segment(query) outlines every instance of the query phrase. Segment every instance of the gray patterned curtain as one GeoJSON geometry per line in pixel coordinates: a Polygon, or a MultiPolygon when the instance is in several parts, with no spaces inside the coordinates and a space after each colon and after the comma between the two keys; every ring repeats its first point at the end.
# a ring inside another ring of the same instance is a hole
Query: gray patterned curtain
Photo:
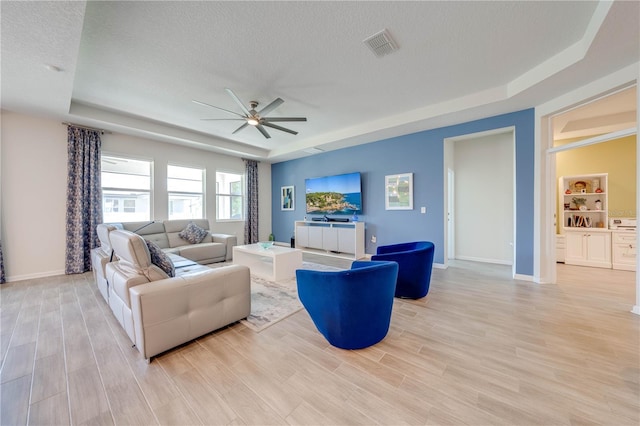
{"type": "Polygon", "coordinates": [[[247,212],[245,224],[244,241],[245,244],[251,244],[259,242],[258,227],[258,161],[253,160],[243,159],[246,166],[247,190],[247,212]]]}
{"type": "Polygon", "coordinates": [[[98,245],[96,226],[102,222],[101,162],[100,158],[101,144],[100,133],[97,131],[68,125],[68,164],[66,230],[66,249],[65,274],[83,273],[91,269],[90,250],[98,245]]]}
{"type": "Polygon", "coordinates": [[[0,284],[4,283],[6,282],[5,275],[3,259],[1,241],[0,244],[0,284]]]}

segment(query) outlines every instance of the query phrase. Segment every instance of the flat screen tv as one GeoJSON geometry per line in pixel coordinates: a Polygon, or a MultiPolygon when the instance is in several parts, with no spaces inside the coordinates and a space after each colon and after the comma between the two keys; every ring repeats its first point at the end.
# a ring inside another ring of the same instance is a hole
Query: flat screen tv
{"type": "Polygon", "coordinates": [[[311,214],[353,215],[362,213],[361,176],[359,172],[307,179],[305,180],[306,198],[306,213],[311,214]]]}

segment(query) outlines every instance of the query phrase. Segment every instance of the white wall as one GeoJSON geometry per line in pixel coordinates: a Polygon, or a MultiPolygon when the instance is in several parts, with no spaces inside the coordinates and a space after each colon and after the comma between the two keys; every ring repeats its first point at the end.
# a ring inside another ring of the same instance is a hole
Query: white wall
{"type": "Polygon", "coordinates": [[[10,281],[64,273],[65,243],[66,166],[67,157],[66,148],[66,127],[55,121],[36,119],[28,116],[2,111],[2,219],[3,253],[6,279],[10,281]]]}
{"type": "MultiPolygon", "coordinates": [[[[19,280],[64,273],[66,194],[66,127],[56,120],[51,120],[2,111],[2,164],[0,169],[2,174],[2,229],[5,272],[9,281],[19,280]]],[[[166,170],[167,163],[206,167],[206,215],[213,231],[237,235],[239,244],[244,242],[244,222],[215,222],[215,170],[234,171],[244,174],[245,164],[240,158],[119,134],[103,134],[102,139],[103,151],[111,154],[150,159],[154,161],[154,177],[153,220],[167,219],[166,170]]],[[[260,205],[260,240],[267,240],[271,227],[271,165],[262,161],[259,165],[260,205]]]]}
{"type": "MultiPolygon", "coordinates": [[[[210,222],[213,231],[237,235],[239,245],[244,243],[244,221],[237,221],[216,223],[215,187],[216,181],[216,171],[234,172],[244,174],[245,170],[245,163],[241,158],[223,155],[186,147],[119,134],[104,134],[102,138],[102,149],[104,153],[131,157],[149,160],[153,160],[153,173],[154,191],[152,211],[153,220],[162,220],[168,218],[168,200],[166,187],[167,177],[167,164],[202,167],[206,169],[206,197],[205,202],[206,216],[210,222]]],[[[259,162],[259,182],[260,190],[259,205],[260,209],[259,224],[259,234],[261,240],[267,240],[270,232],[271,224],[271,168],[269,163],[259,162]]]]}
{"type": "Polygon", "coordinates": [[[514,223],[514,150],[513,133],[509,132],[456,141],[453,143],[455,179],[455,258],[461,259],[513,265],[514,223]]]}

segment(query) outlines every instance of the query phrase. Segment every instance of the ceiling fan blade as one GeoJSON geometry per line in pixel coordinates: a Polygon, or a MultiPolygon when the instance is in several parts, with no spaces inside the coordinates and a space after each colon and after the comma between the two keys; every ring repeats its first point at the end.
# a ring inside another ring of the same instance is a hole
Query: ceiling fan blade
{"type": "Polygon", "coordinates": [[[252,115],[246,107],[242,102],[235,94],[231,89],[227,88],[224,88],[227,92],[234,100],[248,117],[252,115]]]}
{"type": "Polygon", "coordinates": [[[246,118],[203,118],[199,120],[208,121],[246,121],[246,118]]]}
{"type": "Polygon", "coordinates": [[[254,127],[259,130],[263,135],[266,139],[271,138],[271,137],[267,131],[265,130],[263,126],[259,124],[254,127]]]}
{"type": "Polygon", "coordinates": [[[241,114],[222,108],[196,100],[192,100],[192,102],[200,105],[205,106],[211,107],[216,109],[221,110],[234,115],[239,116],[243,118],[247,118],[241,114]]]}
{"type": "Polygon", "coordinates": [[[246,122],[234,131],[231,133],[234,134],[238,132],[248,126],[248,123],[246,122]]]}
{"type": "Polygon", "coordinates": [[[259,111],[257,112],[262,116],[263,116],[267,114],[279,106],[284,102],[281,98],[277,98],[259,111]]]}
{"type": "MultiPolygon", "coordinates": [[[[273,128],[279,130],[296,135],[299,133],[297,132],[280,126],[267,122],[262,122],[262,125],[273,128]]],[[[255,126],[258,127],[260,126],[255,126]]]]}
{"type": "Polygon", "coordinates": [[[304,117],[265,117],[262,119],[266,122],[285,122],[287,121],[292,122],[296,121],[297,122],[306,122],[308,118],[304,117]]]}

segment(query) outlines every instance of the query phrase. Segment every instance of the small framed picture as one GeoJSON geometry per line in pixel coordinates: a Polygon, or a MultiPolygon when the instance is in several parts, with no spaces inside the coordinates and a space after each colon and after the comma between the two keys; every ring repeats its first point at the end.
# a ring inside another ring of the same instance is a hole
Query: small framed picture
{"type": "Polygon", "coordinates": [[[391,175],[385,176],[385,210],[413,210],[413,173],[403,173],[405,174],[391,175]]]}
{"type": "Polygon", "coordinates": [[[295,210],[294,190],[294,186],[282,186],[281,189],[281,210],[286,211],[291,211],[295,210]]]}
{"type": "Polygon", "coordinates": [[[569,189],[572,193],[576,194],[577,193],[582,193],[583,194],[592,192],[591,188],[592,182],[590,181],[581,180],[577,180],[575,181],[569,181],[569,189]]]}

